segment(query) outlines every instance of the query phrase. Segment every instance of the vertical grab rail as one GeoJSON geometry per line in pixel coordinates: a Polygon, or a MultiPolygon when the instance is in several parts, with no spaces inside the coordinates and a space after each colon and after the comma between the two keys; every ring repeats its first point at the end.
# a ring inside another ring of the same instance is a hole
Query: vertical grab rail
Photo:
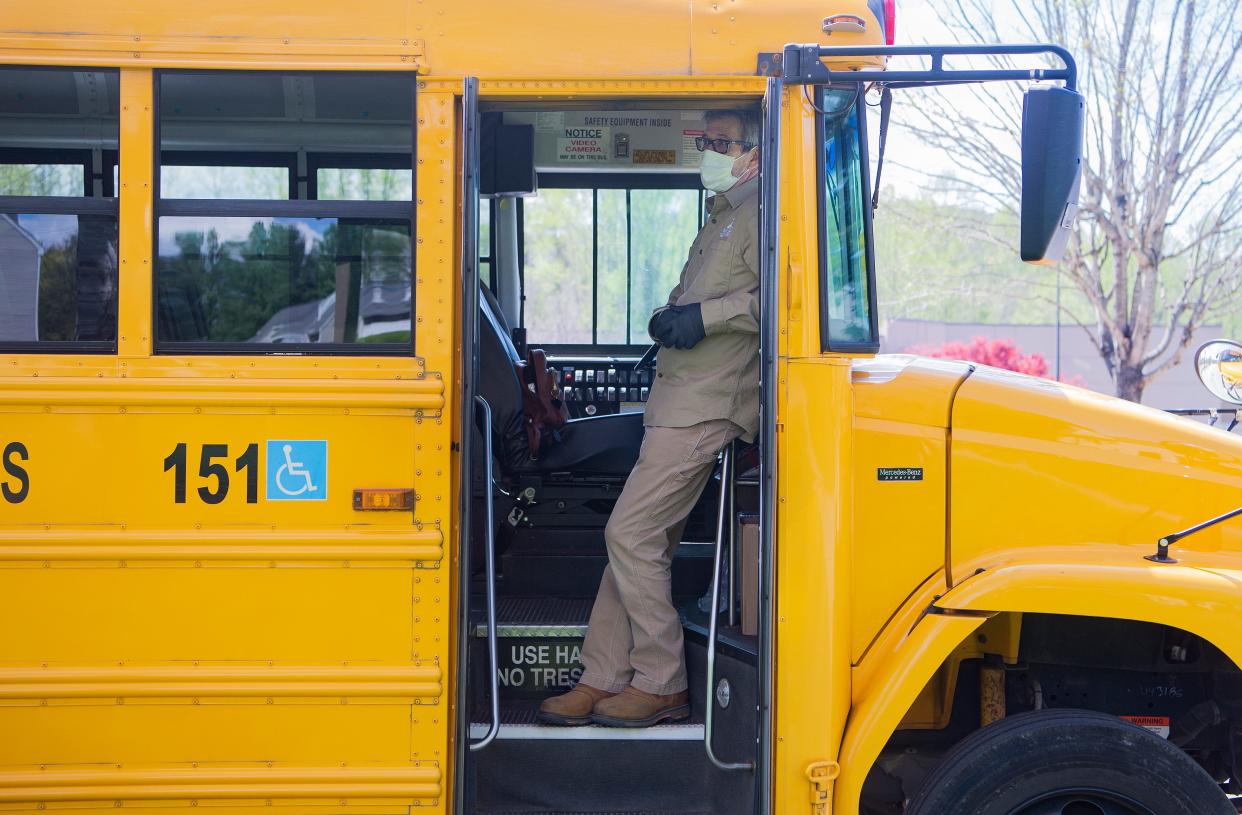
{"type": "Polygon", "coordinates": [[[728,521],[730,484],[733,478],[733,444],[729,443],[723,450],[721,468],[721,488],[718,513],[712,580],[710,588],[711,598],[706,664],[706,712],[704,734],[704,745],[707,756],[713,765],[722,770],[754,770],[754,762],[724,762],[715,755],[713,744],[715,665],[715,657],[718,623],[722,552],[726,535],[726,525],[728,521]]]}
{"type": "Polygon", "coordinates": [[[484,749],[497,737],[500,723],[499,701],[495,581],[494,504],[492,469],[492,413],[489,403],[480,395],[475,395],[476,405],[483,411],[484,465],[487,469],[486,484],[486,519],[485,554],[487,634],[490,685],[491,721],[488,731],[481,740],[470,744],[468,749],[473,752],[484,749]]]}
{"type": "MultiPolygon", "coordinates": [[[[738,555],[735,488],[736,484],[736,472],[726,483],[722,482],[721,489],[727,489],[727,528],[728,580],[727,607],[728,623],[730,627],[738,625],[740,618],[740,612],[738,600],[739,594],[738,588],[740,559],[738,555]]],[[[729,454],[734,469],[737,465],[733,460],[735,456],[736,440],[727,445],[729,454]]]]}

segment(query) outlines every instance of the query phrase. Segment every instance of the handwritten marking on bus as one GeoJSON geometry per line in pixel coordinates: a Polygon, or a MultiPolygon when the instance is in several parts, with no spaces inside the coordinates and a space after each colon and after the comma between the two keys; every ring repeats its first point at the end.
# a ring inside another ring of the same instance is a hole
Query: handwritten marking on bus
{"type": "MultiPolygon", "coordinates": [[[[227,444],[202,444],[200,452],[198,474],[205,483],[196,490],[202,503],[213,505],[223,502],[229,493],[230,485],[230,475],[225,465],[216,459],[229,459],[229,448],[227,444]]],[[[186,504],[188,444],[181,441],[164,460],[164,472],[173,471],[174,479],[174,503],[186,504]]],[[[246,473],[246,503],[252,504],[257,503],[258,465],[258,443],[252,443],[233,461],[235,473],[246,473]]]]}
{"type": "Polygon", "coordinates": [[[13,441],[6,445],[0,458],[0,462],[8,477],[0,482],[0,492],[7,503],[15,504],[23,502],[29,494],[30,482],[28,471],[17,462],[29,461],[29,453],[27,447],[21,442],[13,441]],[[16,480],[16,489],[12,488],[13,482],[10,478],[16,480]]]}

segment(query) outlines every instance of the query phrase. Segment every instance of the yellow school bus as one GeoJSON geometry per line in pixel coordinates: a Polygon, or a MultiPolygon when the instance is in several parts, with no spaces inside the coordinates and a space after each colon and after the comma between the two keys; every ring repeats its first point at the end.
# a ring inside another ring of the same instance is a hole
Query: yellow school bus
{"type": "Polygon", "coordinates": [[[0,7],[0,810],[397,815],[401,813],[1161,813],[1230,813],[1242,758],[1242,534],[1236,521],[1197,528],[1239,503],[1242,443],[1218,429],[1055,383],[959,362],[879,355],[873,246],[887,235],[882,209],[873,217],[867,110],[915,83],[1034,80],[1024,106],[1022,257],[1051,262],[1072,226],[1083,114],[1070,55],[1054,45],[992,49],[1031,66],[979,73],[952,63],[972,47],[922,48],[928,68],[885,73],[896,17],[893,0],[459,3],[434,0],[90,3],[46,0],[0,7]],[[635,458],[651,384],[646,318],[666,298],[704,216],[695,142],[708,109],[744,110],[759,123],[762,423],[757,445],[732,447],[687,524],[672,568],[673,596],[683,615],[693,711],[690,720],[639,730],[537,725],[536,705],[575,681],[584,626],[605,560],[602,527],[635,458]],[[532,458],[517,368],[529,345],[548,352],[570,421],[532,458]]]}

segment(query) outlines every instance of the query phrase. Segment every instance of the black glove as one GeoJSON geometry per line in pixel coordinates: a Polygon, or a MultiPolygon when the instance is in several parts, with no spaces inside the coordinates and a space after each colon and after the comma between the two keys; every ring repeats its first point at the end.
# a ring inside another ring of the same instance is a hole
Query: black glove
{"type": "Polygon", "coordinates": [[[674,319],[674,310],[679,307],[669,306],[655,314],[649,321],[648,330],[649,336],[662,347],[671,347],[669,340],[669,332],[674,319]]]}
{"type": "Polygon", "coordinates": [[[683,306],[671,306],[658,314],[652,319],[649,332],[653,338],[663,346],[680,349],[690,349],[699,343],[706,335],[701,313],[701,305],[696,303],[683,306]]]}

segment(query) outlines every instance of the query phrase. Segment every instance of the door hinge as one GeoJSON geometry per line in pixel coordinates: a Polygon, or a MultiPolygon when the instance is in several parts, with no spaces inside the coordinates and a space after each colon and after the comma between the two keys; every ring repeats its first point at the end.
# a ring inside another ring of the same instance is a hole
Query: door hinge
{"type": "Polygon", "coordinates": [[[812,812],[816,815],[823,815],[827,812],[832,788],[832,782],[840,775],[840,766],[837,762],[829,760],[813,762],[807,766],[805,773],[811,785],[811,792],[810,799],[812,806],[812,812]]]}

